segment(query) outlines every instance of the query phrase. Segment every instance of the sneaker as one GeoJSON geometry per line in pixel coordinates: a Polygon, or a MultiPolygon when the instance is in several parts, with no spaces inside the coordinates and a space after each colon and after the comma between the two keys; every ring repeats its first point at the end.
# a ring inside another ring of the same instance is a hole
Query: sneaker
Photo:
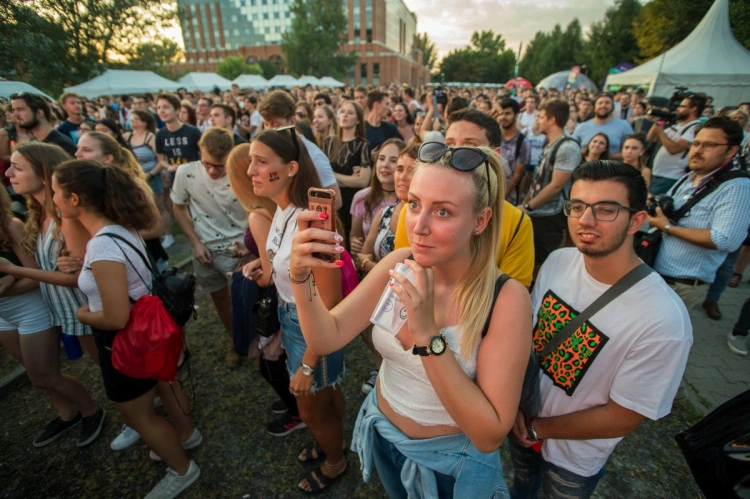
{"type": "Polygon", "coordinates": [[[286,414],[288,411],[286,404],[281,400],[278,400],[272,404],[271,408],[271,412],[274,414],[280,415],[282,414],[286,414]]]}
{"type": "Polygon", "coordinates": [[[99,436],[104,422],[106,413],[100,407],[95,414],[89,417],[82,417],[82,424],[81,433],[77,445],[79,447],[83,447],[88,445],[94,441],[99,436]]]}
{"type": "Polygon", "coordinates": [[[362,385],[361,390],[363,394],[368,395],[375,387],[378,375],[378,371],[371,371],[370,376],[362,385]]]}
{"type": "Polygon", "coordinates": [[[175,471],[168,467],[166,475],[151,491],[144,499],[173,499],[195,482],[200,477],[200,470],[196,463],[191,460],[188,470],[184,475],[180,475],[175,471]]]}
{"type": "Polygon", "coordinates": [[[174,237],[171,235],[165,235],[162,241],[162,246],[164,249],[168,249],[170,247],[175,244],[174,237]]]}
{"type": "Polygon", "coordinates": [[[80,424],[82,420],[82,416],[79,412],[76,417],[69,421],[63,421],[59,416],[47,424],[42,432],[33,442],[33,447],[42,447],[51,443],[60,437],[64,433],[80,424]]]}
{"type": "Polygon", "coordinates": [[[114,451],[123,450],[131,446],[137,442],[140,438],[140,434],[135,430],[127,425],[123,425],[120,434],[111,442],[110,447],[114,451]]]}
{"type": "MultiPolygon", "coordinates": [[[[181,443],[183,450],[189,450],[197,447],[201,444],[203,440],[202,436],[196,427],[193,434],[185,441],[181,443]]],[[[150,451],[149,456],[154,461],[162,461],[161,457],[158,456],[154,451],[150,451]]]]}
{"type": "Polygon", "coordinates": [[[734,353],[741,356],[748,356],[747,340],[747,336],[740,336],[734,335],[731,331],[728,333],[727,340],[729,349],[734,353]]]}
{"type": "Polygon", "coordinates": [[[227,366],[230,368],[235,368],[239,365],[241,357],[232,349],[227,353],[225,358],[227,366]]]}
{"type": "Polygon", "coordinates": [[[287,413],[279,418],[267,424],[267,432],[272,435],[278,437],[285,436],[296,430],[303,429],[308,426],[298,417],[292,416],[287,413]]]}

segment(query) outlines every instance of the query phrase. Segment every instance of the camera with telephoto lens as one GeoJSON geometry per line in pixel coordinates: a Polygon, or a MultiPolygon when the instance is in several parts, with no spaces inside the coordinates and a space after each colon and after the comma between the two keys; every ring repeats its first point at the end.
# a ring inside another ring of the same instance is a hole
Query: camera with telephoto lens
{"type": "Polygon", "coordinates": [[[675,111],[653,108],[648,110],[647,115],[659,118],[659,120],[664,122],[667,127],[676,122],[677,117],[675,111]]]}
{"type": "Polygon", "coordinates": [[[646,204],[646,210],[650,216],[656,216],[656,208],[660,207],[664,215],[670,220],[673,216],[675,211],[674,206],[674,201],[672,197],[665,194],[658,194],[649,199],[646,204]]]}
{"type": "Polygon", "coordinates": [[[435,98],[437,104],[441,104],[446,105],[448,102],[448,98],[447,91],[442,87],[436,87],[433,94],[435,98]]]}

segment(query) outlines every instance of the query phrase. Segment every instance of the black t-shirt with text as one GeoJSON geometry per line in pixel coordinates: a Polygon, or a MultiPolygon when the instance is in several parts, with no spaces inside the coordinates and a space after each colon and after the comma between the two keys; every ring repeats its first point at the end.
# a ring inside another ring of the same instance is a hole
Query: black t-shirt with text
{"type": "Polygon", "coordinates": [[[173,132],[169,131],[166,127],[158,131],[155,136],[156,148],[156,153],[165,155],[170,165],[179,165],[200,160],[201,158],[198,145],[201,135],[200,130],[196,127],[184,123],[177,131],[173,132]]]}

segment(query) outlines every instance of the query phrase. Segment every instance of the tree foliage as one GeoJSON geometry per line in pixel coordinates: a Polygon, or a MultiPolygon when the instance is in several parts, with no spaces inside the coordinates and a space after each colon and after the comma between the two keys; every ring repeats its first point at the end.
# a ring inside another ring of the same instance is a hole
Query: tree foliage
{"type": "MultiPolygon", "coordinates": [[[[714,3],[714,0],[654,0],[644,5],[635,23],[635,34],[640,52],[640,62],[644,62],[675,46],[693,31],[714,3]]],[[[730,22],[734,35],[746,48],[750,49],[750,2],[743,0],[730,0],[729,9],[730,22]]]]}
{"type": "Polygon", "coordinates": [[[248,64],[242,56],[237,55],[235,56],[229,56],[217,63],[216,68],[216,73],[225,78],[232,80],[243,74],[255,74],[259,75],[263,74],[263,70],[259,64],[248,64]]]}
{"type": "Polygon", "coordinates": [[[607,10],[603,20],[593,23],[590,29],[584,47],[584,58],[589,68],[589,75],[596,83],[604,80],[610,68],[618,64],[624,62],[634,63],[638,57],[639,51],[635,35],[634,22],[638,17],[642,8],[639,0],[617,0],[614,5],[607,10]]]}
{"type": "Polygon", "coordinates": [[[437,66],[437,51],[434,42],[431,41],[426,33],[420,33],[422,34],[417,34],[416,47],[423,52],[423,65],[432,71],[437,66]]]}
{"type": "Polygon", "coordinates": [[[465,48],[452,50],[440,63],[440,71],[446,81],[455,81],[489,83],[503,83],[512,77],[516,58],[514,51],[505,47],[506,43],[501,34],[496,34],[491,30],[473,32],[471,39],[471,45],[465,48]]]}
{"type": "Polygon", "coordinates": [[[341,0],[294,0],[288,7],[293,17],[291,29],[282,35],[281,49],[285,55],[286,67],[295,75],[310,75],[321,76],[328,75],[338,78],[343,77],[347,71],[357,60],[356,54],[340,51],[341,46],[346,42],[348,25],[348,21],[343,11],[341,0]]]}
{"type": "Polygon", "coordinates": [[[585,64],[584,51],[584,42],[582,28],[577,18],[570,22],[564,32],[559,24],[555,25],[552,31],[548,32],[538,31],[528,46],[519,66],[520,75],[535,83],[552,73],[567,69],[575,65],[585,64]]]}

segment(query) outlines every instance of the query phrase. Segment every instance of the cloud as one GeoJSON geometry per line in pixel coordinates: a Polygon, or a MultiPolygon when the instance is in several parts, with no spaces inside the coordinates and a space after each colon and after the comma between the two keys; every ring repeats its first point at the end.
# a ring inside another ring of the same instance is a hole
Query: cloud
{"type": "Polygon", "coordinates": [[[473,31],[492,29],[496,34],[502,34],[509,47],[518,52],[519,42],[527,44],[537,31],[550,31],[556,23],[564,27],[577,17],[585,30],[592,23],[602,19],[605,12],[615,0],[465,0],[459,2],[442,0],[404,0],[408,8],[416,13],[418,22],[417,27],[418,32],[426,32],[435,44],[441,57],[453,49],[467,46],[473,31]]]}

